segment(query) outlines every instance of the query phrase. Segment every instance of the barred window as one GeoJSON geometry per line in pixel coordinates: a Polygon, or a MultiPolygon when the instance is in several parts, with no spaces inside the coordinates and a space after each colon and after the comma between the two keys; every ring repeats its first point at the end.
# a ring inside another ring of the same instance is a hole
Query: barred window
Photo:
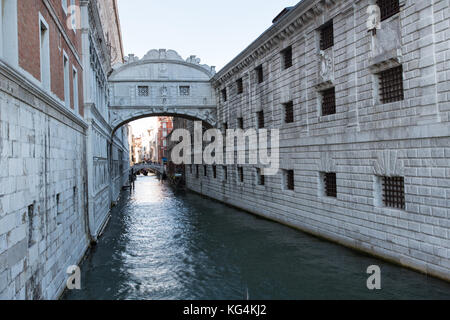
{"type": "Polygon", "coordinates": [[[244,121],[242,117],[238,118],[237,119],[237,124],[239,129],[244,129],[244,121]]]}
{"type": "Polygon", "coordinates": [[[281,54],[283,58],[283,63],[284,69],[288,69],[288,68],[292,67],[293,63],[292,62],[292,47],[290,46],[282,51],[281,54]]]}
{"type": "Polygon", "coordinates": [[[257,114],[258,128],[260,129],[264,128],[265,124],[264,113],[263,111],[261,111],[257,112],[257,114]]]}
{"type": "Polygon", "coordinates": [[[225,88],[221,90],[221,93],[223,102],[226,102],[227,100],[227,92],[226,88],[225,88]]]}
{"type": "Polygon", "coordinates": [[[294,121],[294,112],[293,103],[292,101],[285,104],[284,103],[285,115],[285,123],[293,123],[294,121]]]}
{"type": "Polygon", "coordinates": [[[380,88],[381,102],[384,104],[404,100],[403,79],[403,71],[402,66],[399,66],[379,73],[380,88]]]}
{"type": "Polygon", "coordinates": [[[239,182],[240,181],[242,184],[244,181],[244,174],[243,167],[238,167],[239,182]]]}
{"type": "Polygon", "coordinates": [[[237,94],[242,94],[243,92],[243,79],[241,78],[236,81],[237,89],[237,94]]]}
{"type": "Polygon", "coordinates": [[[294,170],[285,170],[285,185],[287,190],[294,190],[295,186],[294,174],[294,170]]]}
{"type": "Polygon", "coordinates": [[[322,91],[322,116],[336,114],[336,104],[335,91],[335,87],[322,91]]]}
{"type": "Polygon", "coordinates": [[[211,167],[213,168],[213,178],[216,179],[217,177],[217,167],[215,166],[211,167]]]}
{"type": "Polygon", "coordinates": [[[141,97],[145,96],[149,96],[149,87],[147,86],[138,86],[138,96],[142,96],[141,97]]]}
{"type": "Polygon", "coordinates": [[[385,206],[395,208],[401,209],[405,209],[405,200],[404,181],[404,177],[382,177],[383,189],[383,201],[385,206]]]}
{"type": "Polygon", "coordinates": [[[336,198],[337,196],[337,188],[336,173],[324,173],[323,176],[324,179],[325,195],[329,197],[333,197],[336,198]]]}
{"type": "Polygon", "coordinates": [[[255,69],[255,71],[257,76],[257,80],[259,84],[263,82],[264,82],[264,77],[263,66],[261,65],[259,66],[255,69]]]}
{"type": "Polygon", "coordinates": [[[320,30],[320,48],[321,50],[325,50],[333,46],[334,44],[334,35],[333,26],[333,22],[331,19],[331,21],[325,24],[320,30]]]}
{"type": "Polygon", "coordinates": [[[262,173],[262,170],[259,168],[255,169],[257,170],[257,181],[258,185],[263,186],[265,185],[265,177],[262,173]]]}
{"type": "Polygon", "coordinates": [[[381,13],[381,21],[382,21],[391,17],[400,12],[400,5],[399,0],[377,0],[377,5],[379,6],[381,13]]]}

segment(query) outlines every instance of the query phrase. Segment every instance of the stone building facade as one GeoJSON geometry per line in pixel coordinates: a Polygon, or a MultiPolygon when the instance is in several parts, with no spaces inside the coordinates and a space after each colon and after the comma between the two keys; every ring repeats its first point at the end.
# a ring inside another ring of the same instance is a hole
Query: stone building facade
{"type": "MultiPolygon", "coordinates": [[[[94,20],[87,12],[87,7],[102,6],[104,2],[71,0],[0,0],[0,215],[0,299],[53,299],[58,297],[65,288],[67,266],[79,264],[90,243],[97,237],[99,228],[107,218],[103,210],[109,211],[110,202],[96,201],[103,195],[91,193],[99,179],[111,179],[103,184],[109,187],[107,201],[116,199],[121,185],[121,171],[128,172],[128,150],[125,131],[118,131],[114,139],[109,134],[107,143],[99,137],[93,137],[95,130],[106,128],[111,131],[107,124],[107,112],[105,102],[101,108],[92,104],[92,92],[88,90],[91,73],[90,64],[92,60],[88,45],[89,37],[103,28],[101,19],[94,20]],[[108,151],[116,158],[107,165],[118,168],[113,176],[95,177],[93,170],[95,159],[110,158],[108,151]],[[93,203],[101,202],[100,209],[87,206],[94,194],[93,203]],[[81,22],[76,13],[82,11],[81,22]],[[99,123],[91,121],[95,116],[99,123]]],[[[96,47],[106,82],[110,56],[108,47],[96,47]]]]}
{"type": "Polygon", "coordinates": [[[187,168],[187,184],[190,189],[223,202],[310,233],[450,281],[450,62],[449,1],[443,0],[379,0],[303,0],[294,7],[285,9],[274,21],[272,26],[212,78],[216,92],[218,111],[218,128],[263,128],[280,130],[280,170],[276,176],[263,176],[260,168],[253,165],[235,166],[217,165],[213,167],[198,165],[187,168]],[[372,21],[376,3],[381,10],[379,29],[372,21]]]}

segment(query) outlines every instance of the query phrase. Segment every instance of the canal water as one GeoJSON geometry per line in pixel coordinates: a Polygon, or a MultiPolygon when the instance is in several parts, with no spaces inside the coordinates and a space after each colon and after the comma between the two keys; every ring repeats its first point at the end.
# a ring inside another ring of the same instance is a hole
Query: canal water
{"type": "Polygon", "coordinates": [[[63,299],[144,299],[148,300],[175,299],[199,300],[208,299],[289,299],[450,299],[450,284],[382,261],[329,242],[318,239],[291,228],[259,218],[189,192],[177,192],[152,177],[138,177],[134,191],[123,193],[118,206],[113,209],[111,220],[98,244],[81,265],[81,290],[67,292],[63,299]],[[369,291],[366,285],[367,278],[366,269],[372,265],[381,266],[381,291],[369,291]]]}

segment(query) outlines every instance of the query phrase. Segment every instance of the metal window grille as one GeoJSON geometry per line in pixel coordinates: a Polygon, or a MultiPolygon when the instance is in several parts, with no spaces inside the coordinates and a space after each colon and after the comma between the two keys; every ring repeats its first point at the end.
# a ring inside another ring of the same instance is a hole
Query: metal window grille
{"type": "Polygon", "coordinates": [[[334,42],[333,21],[330,21],[321,28],[320,33],[321,34],[320,39],[320,48],[321,50],[325,50],[333,46],[334,42]]]}
{"type": "Polygon", "coordinates": [[[222,98],[223,102],[226,102],[227,100],[227,92],[226,88],[221,90],[222,98]]]}
{"type": "Polygon", "coordinates": [[[294,112],[293,103],[292,101],[290,102],[285,104],[285,123],[293,123],[294,121],[294,112]]]}
{"type": "Polygon", "coordinates": [[[404,181],[404,177],[383,177],[383,199],[385,206],[395,208],[401,209],[405,209],[405,202],[404,181]]]}
{"type": "Polygon", "coordinates": [[[324,116],[334,114],[336,113],[336,103],[335,92],[335,88],[333,87],[322,92],[322,115],[324,116]]]}
{"type": "Polygon", "coordinates": [[[260,129],[264,128],[265,124],[264,117],[264,113],[263,111],[259,111],[260,112],[257,112],[258,128],[260,129]]]}
{"type": "Polygon", "coordinates": [[[264,77],[263,66],[261,65],[255,69],[257,76],[258,83],[260,83],[264,82],[264,77]]]}
{"type": "Polygon", "coordinates": [[[381,18],[380,16],[381,21],[382,21],[400,12],[400,5],[399,0],[377,0],[377,5],[379,6],[381,13],[381,18]]]}
{"type": "Polygon", "coordinates": [[[337,188],[336,177],[336,173],[325,173],[324,176],[325,192],[328,197],[337,197],[337,188]]]}
{"type": "Polygon", "coordinates": [[[139,86],[138,89],[138,96],[149,96],[149,87],[147,86],[139,86]]]}
{"type": "Polygon", "coordinates": [[[381,101],[383,104],[398,101],[404,100],[403,81],[403,75],[402,65],[379,73],[380,87],[381,101]]]}
{"type": "Polygon", "coordinates": [[[289,190],[294,190],[295,185],[294,180],[294,170],[287,170],[286,173],[286,188],[289,190]]]}
{"type": "Polygon", "coordinates": [[[243,92],[243,79],[241,78],[239,79],[238,79],[236,83],[237,85],[237,92],[238,94],[242,94],[243,92]]]}
{"type": "Polygon", "coordinates": [[[262,186],[265,185],[265,177],[262,173],[262,171],[259,167],[257,170],[258,184],[262,186]]]}
{"type": "Polygon", "coordinates": [[[244,176],[243,167],[239,167],[238,170],[239,178],[240,182],[244,182],[244,176]]]}
{"type": "Polygon", "coordinates": [[[289,68],[293,65],[292,60],[292,47],[288,47],[282,51],[283,61],[284,69],[288,69],[289,68]]]}

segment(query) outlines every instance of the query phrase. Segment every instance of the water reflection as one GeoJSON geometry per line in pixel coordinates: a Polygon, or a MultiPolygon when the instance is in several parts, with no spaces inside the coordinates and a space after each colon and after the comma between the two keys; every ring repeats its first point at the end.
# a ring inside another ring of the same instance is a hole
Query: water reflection
{"type": "Polygon", "coordinates": [[[111,221],[99,243],[82,265],[82,291],[67,292],[65,299],[245,299],[248,292],[250,299],[450,299],[450,284],[381,261],[328,242],[307,235],[284,226],[261,219],[191,193],[176,193],[153,177],[139,177],[132,193],[124,193],[118,206],[114,208],[111,221]],[[366,267],[375,264],[382,268],[382,291],[372,292],[366,288],[366,267]]]}

